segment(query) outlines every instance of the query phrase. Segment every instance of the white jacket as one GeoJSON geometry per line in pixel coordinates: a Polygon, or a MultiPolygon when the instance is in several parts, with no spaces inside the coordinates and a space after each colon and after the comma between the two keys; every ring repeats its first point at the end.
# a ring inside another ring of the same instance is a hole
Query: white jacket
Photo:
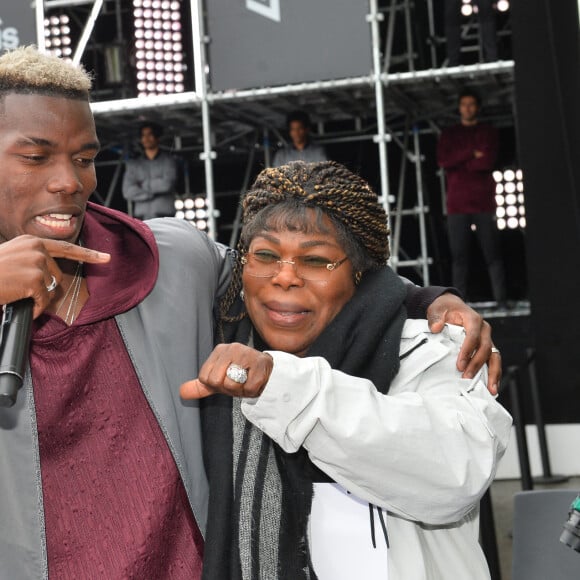
{"type": "Polygon", "coordinates": [[[319,357],[299,358],[282,352],[270,352],[274,358],[274,369],[264,393],[257,399],[243,399],[242,410],[247,418],[290,453],[304,445],[315,464],[356,496],[386,509],[389,540],[389,580],[476,580],[489,578],[486,561],[478,543],[478,502],[494,477],[498,461],[505,451],[511,429],[511,417],[486,389],[486,369],[471,380],[462,379],[456,368],[456,359],[464,335],[461,327],[447,326],[441,334],[431,334],[425,320],[408,320],[403,329],[400,352],[402,365],[386,396],[379,393],[372,383],[331,369],[325,360],[319,357]]]}

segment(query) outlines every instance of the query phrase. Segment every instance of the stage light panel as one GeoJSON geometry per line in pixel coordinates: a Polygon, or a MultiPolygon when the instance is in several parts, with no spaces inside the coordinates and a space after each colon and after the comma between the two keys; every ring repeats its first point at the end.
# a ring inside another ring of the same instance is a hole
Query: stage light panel
{"type": "Polygon", "coordinates": [[[175,218],[182,219],[189,221],[199,229],[207,232],[209,227],[208,223],[209,213],[207,205],[207,200],[203,195],[198,195],[193,197],[188,197],[181,199],[177,199],[175,202],[175,210],[176,208],[175,218]]]}
{"type": "Polygon", "coordinates": [[[44,19],[44,25],[45,47],[48,53],[65,59],[66,60],[71,60],[72,56],[71,40],[70,35],[71,32],[69,24],[70,20],[67,14],[58,15],[54,14],[44,19]]]}
{"type": "Polygon", "coordinates": [[[183,73],[185,69],[181,31],[182,2],[176,0],[172,2],[157,0],[133,0],[133,11],[135,34],[135,47],[137,87],[139,97],[183,92],[185,88],[183,82],[183,73]],[[140,73],[143,69],[154,73],[144,78],[140,73]],[[175,76],[168,77],[162,73],[171,73],[175,76]],[[181,77],[177,78],[178,73],[181,77]]]}
{"type": "Polygon", "coordinates": [[[499,230],[524,228],[526,224],[525,215],[525,201],[523,180],[523,172],[519,169],[508,168],[502,171],[497,170],[493,172],[493,177],[496,183],[496,223],[499,230]]]}

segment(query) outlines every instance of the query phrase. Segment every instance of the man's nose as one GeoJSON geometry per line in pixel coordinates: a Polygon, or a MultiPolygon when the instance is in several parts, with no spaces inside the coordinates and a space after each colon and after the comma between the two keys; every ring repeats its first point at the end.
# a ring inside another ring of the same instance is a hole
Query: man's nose
{"type": "Polygon", "coordinates": [[[82,191],[83,186],[78,174],[78,170],[72,162],[66,162],[58,165],[58,168],[55,168],[54,173],[49,182],[48,188],[51,193],[61,193],[71,195],[82,191]]]}

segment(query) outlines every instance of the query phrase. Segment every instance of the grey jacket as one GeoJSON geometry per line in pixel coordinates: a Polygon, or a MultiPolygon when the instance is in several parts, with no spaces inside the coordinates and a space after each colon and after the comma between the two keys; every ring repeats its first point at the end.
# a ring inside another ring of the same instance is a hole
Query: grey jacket
{"type": "Polygon", "coordinates": [[[150,200],[157,195],[174,195],[177,178],[177,163],[175,158],[166,151],[160,151],[154,159],[149,159],[143,156],[127,161],[122,186],[124,199],[137,202],[150,200]]]}
{"type": "Polygon", "coordinates": [[[325,150],[322,146],[310,143],[304,149],[299,150],[290,145],[280,149],[276,152],[273,162],[273,167],[278,167],[294,161],[317,162],[328,160],[325,150]]]}
{"type": "MultiPolygon", "coordinates": [[[[196,519],[201,531],[205,534],[208,488],[202,460],[198,403],[181,401],[178,386],[184,381],[196,376],[201,363],[213,349],[213,308],[216,295],[228,286],[230,271],[225,248],[214,243],[188,223],[172,219],[150,221],[160,253],[160,270],[154,289],[137,307],[119,316],[116,320],[146,397],[161,427],[180,472],[196,519]]],[[[29,371],[15,407],[0,409],[0,580],[32,580],[48,578],[39,453],[35,406],[29,371]]]]}
{"type": "Polygon", "coordinates": [[[126,200],[133,203],[132,216],[143,220],[176,215],[174,206],[177,180],[177,161],[173,156],[164,151],[160,151],[154,159],[143,157],[127,161],[123,182],[123,195],[126,200]]]}

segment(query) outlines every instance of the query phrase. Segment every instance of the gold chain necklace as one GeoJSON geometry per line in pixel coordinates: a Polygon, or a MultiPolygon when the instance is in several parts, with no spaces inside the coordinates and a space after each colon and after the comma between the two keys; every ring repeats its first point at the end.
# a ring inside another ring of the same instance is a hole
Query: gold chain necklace
{"type": "Polygon", "coordinates": [[[72,282],[67,290],[56,311],[57,316],[70,295],[71,296],[64,320],[69,327],[74,321],[83,278],[82,274],[83,272],[83,262],[79,262],[77,265],[74,277],[72,282]]]}

